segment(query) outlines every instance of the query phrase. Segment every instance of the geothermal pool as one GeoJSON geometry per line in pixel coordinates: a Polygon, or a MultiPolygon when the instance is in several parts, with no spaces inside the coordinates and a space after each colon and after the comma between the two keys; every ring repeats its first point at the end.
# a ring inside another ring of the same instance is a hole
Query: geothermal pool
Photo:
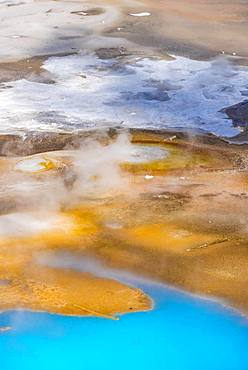
{"type": "Polygon", "coordinates": [[[218,302],[190,295],[150,281],[147,277],[191,291],[222,298],[247,313],[248,215],[248,147],[233,144],[247,143],[248,123],[245,119],[227,114],[226,108],[246,101],[248,96],[247,69],[246,2],[181,0],[98,1],[0,0],[1,17],[0,96],[0,310],[0,370],[248,370],[248,318],[218,302]],[[116,312],[128,312],[114,321],[116,312]],[[148,312],[152,302],[143,292],[153,299],[154,307],[148,312]],[[145,276],[147,280],[137,280],[136,275],[145,276]],[[66,316],[65,313],[87,316],[66,316]]]}
{"type": "Polygon", "coordinates": [[[1,368],[5,370],[46,370],[81,369],[94,370],[98,369],[107,370],[137,369],[200,370],[244,370],[248,369],[247,347],[248,339],[248,322],[246,318],[240,316],[233,311],[223,308],[220,304],[187,295],[159,285],[142,284],[141,288],[153,297],[155,304],[155,310],[121,316],[119,321],[97,318],[74,317],[21,311],[13,311],[2,313],[0,317],[0,326],[14,326],[11,331],[3,333],[0,337],[0,348],[1,368]]]}

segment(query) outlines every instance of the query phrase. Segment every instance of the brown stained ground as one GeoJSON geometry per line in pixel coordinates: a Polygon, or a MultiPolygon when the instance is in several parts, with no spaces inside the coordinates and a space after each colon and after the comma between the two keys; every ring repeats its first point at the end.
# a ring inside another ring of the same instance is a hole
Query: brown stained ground
{"type": "MultiPolygon", "coordinates": [[[[196,59],[208,59],[214,56],[224,54],[230,56],[234,62],[247,65],[247,41],[248,25],[247,20],[248,14],[246,1],[239,0],[235,1],[227,0],[220,1],[196,0],[159,0],[155,1],[147,0],[97,0],[89,3],[83,2],[66,2],[62,4],[51,1],[26,4],[22,3],[17,7],[9,7],[8,3],[1,6],[3,14],[3,35],[1,35],[2,53],[0,60],[0,83],[4,82],[24,78],[46,83],[54,83],[51,75],[44,71],[39,71],[41,63],[50,55],[58,55],[58,53],[77,53],[84,49],[94,51],[105,49],[104,55],[110,57],[114,50],[126,48],[135,55],[158,56],[168,58],[168,54],[182,55],[196,59]],[[134,17],[129,14],[137,12],[148,12],[152,15],[145,17],[134,17]],[[16,25],[25,23],[27,19],[27,30],[24,26],[19,29],[16,25]]],[[[9,88],[4,84],[1,88],[9,88]]]]}
{"type": "MultiPolygon", "coordinates": [[[[155,1],[147,0],[141,0],[138,2],[128,3],[124,0],[120,0],[113,2],[122,9],[123,21],[117,25],[122,29],[118,30],[115,28],[111,29],[111,34],[117,37],[123,37],[144,46],[156,48],[195,58],[207,58],[224,52],[230,55],[234,54],[243,57],[248,57],[246,35],[248,31],[247,20],[247,2],[240,0],[234,2],[230,0],[219,1],[197,0],[159,0],[155,1]],[[152,16],[144,17],[132,17],[128,14],[136,12],[150,12],[152,16]]],[[[99,1],[104,4],[105,0],[99,1]]]]}
{"type": "Polygon", "coordinates": [[[19,80],[24,78],[28,80],[37,82],[50,84],[54,83],[52,76],[49,72],[42,68],[43,64],[48,58],[52,56],[56,56],[60,57],[72,54],[73,53],[61,53],[48,55],[36,56],[11,62],[4,62],[0,63],[0,90],[5,89],[11,87],[11,81],[19,80]],[[8,81],[10,85],[6,84],[8,81]]]}
{"type": "MultiPolygon", "coordinates": [[[[248,56],[246,36],[248,32],[247,18],[248,14],[246,1],[239,0],[235,1],[227,0],[220,1],[196,0],[159,0],[155,1],[147,0],[97,0],[92,3],[63,3],[65,18],[56,17],[62,10],[57,9],[57,4],[51,1],[38,3],[45,9],[36,11],[40,16],[39,22],[44,26],[42,36],[36,26],[37,18],[29,19],[30,32],[24,29],[20,34],[14,35],[6,31],[1,41],[3,45],[3,54],[0,62],[11,61],[9,65],[5,63],[0,63],[0,82],[14,80],[18,78],[37,78],[36,70],[42,60],[46,59],[47,54],[54,55],[58,53],[76,53],[85,48],[94,51],[101,49],[110,49],[105,54],[111,56],[111,49],[119,49],[125,47],[139,54],[168,57],[168,53],[187,56],[196,59],[207,59],[223,53],[232,57],[233,60],[246,65],[248,56]],[[152,14],[147,17],[134,17],[129,14],[137,12],[148,12],[152,14]],[[99,14],[103,16],[99,22],[99,14]]],[[[13,33],[16,24],[21,23],[28,13],[34,11],[37,3],[33,2],[32,8],[25,10],[26,5],[19,7],[21,13],[15,12],[15,8],[4,4],[2,6],[5,21],[4,28],[8,29],[8,22],[11,18],[13,33]]],[[[42,73],[41,81],[52,82],[51,75],[42,73]]]]}
{"type": "MultiPolygon", "coordinates": [[[[124,270],[170,284],[194,293],[222,299],[229,304],[247,313],[248,309],[247,279],[248,249],[248,177],[246,167],[247,148],[223,143],[216,145],[206,138],[191,137],[189,141],[179,136],[135,131],[133,135],[133,142],[165,146],[171,156],[149,164],[135,164],[121,163],[122,175],[127,187],[117,192],[110,191],[102,197],[99,193],[95,196],[75,193],[77,178],[69,188],[65,186],[63,201],[59,200],[54,211],[39,207],[40,197],[33,198],[34,209],[29,205],[30,193],[23,194],[22,204],[13,202],[17,194],[6,187],[6,182],[2,182],[1,202],[12,196],[13,210],[18,217],[26,217],[27,212],[35,220],[46,219],[51,228],[44,231],[12,235],[6,234],[1,228],[0,255],[0,308],[7,309],[22,307],[65,314],[113,316],[117,313],[144,310],[151,307],[151,301],[141,291],[117,282],[108,273],[109,268],[124,270]],[[99,271],[80,271],[75,268],[61,265],[53,266],[48,264],[62,253],[79,261],[89,258],[102,264],[105,271],[104,279],[99,271]]],[[[43,172],[20,176],[19,181],[38,181],[45,194],[48,179],[63,179],[65,173],[55,166],[43,172]]],[[[2,178],[8,179],[7,173],[13,173],[15,164],[22,158],[2,158],[2,178]]],[[[60,161],[73,171],[73,162],[67,160],[67,151],[46,153],[52,160],[60,161]]],[[[13,214],[6,210],[0,218],[13,214]]]]}

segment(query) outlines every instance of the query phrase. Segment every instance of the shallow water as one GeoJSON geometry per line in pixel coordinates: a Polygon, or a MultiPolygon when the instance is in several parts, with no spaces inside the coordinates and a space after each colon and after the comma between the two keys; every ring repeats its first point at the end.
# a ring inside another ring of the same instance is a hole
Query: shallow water
{"type": "Polygon", "coordinates": [[[240,129],[234,126],[225,114],[219,111],[223,108],[242,101],[247,90],[247,68],[233,65],[223,58],[210,61],[196,61],[181,57],[169,61],[131,56],[122,61],[113,59],[99,59],[96,54],[85,51],[78,55],[49,58],[42,67],[49,73],[55,84],[49,84],[22,79],[4,84],[10,88],[0,90],[0,116],[1,132],[14,132],[21,129],[55,131],[59,130],[73,131],[90,127],[106,127],[120,125],[126,127],[159,128],[178,128],[203,130],[218,135],[231,137],[239,133],[240,129]]]}
{"type": "Polygon", "coordinates": [[[125,315],[121,317],[119,321],[115,321],[99,318],[84,318],[18,311],[5,312],[0,315],[0,325],[13,326],[13,330],[3,333],[0,337],[0,348],[1,368],[5,370],[51,370],[60,370],[67,369],[80,370],[84,369],[91,370],[99,369],[108,370],[136,369],[171,370],[248,370],[247,346],[248,340],[248,323],[246,319],[229,310],[222,308],[219,304],[203,300],[159,286],[145,284],[144,290],[152,296],[156,303],[155,309],[151,311],[125,315]]]}

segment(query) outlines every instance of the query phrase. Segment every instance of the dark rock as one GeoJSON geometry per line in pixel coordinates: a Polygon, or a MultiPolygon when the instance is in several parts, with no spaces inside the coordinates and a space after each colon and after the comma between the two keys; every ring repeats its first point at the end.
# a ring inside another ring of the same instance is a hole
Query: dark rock
{"type": "Polygon", "coordinates": [[[73,11],[70,13],[73,14],[83,16],[95,16],[103,14],[105,11],[104,9],[99,7],[100,8],[93,8],[85,10],[73,11]]]}
{"type": "Polygon", "coordinates": [[[230,106],[226,108],[223,108],[220,112],[224,113],[232,120],[234,125],[239,126],[248,127],[248,100],[244,100],[244,101],[234,105],[230,106]]]}
{"type": "Polygon", "coordinates": [[[117,48],[101,48],[96,50],[96,55],[101,59],[110,59],[119,57],[123,56],[127,56],[131,54],[123,47],[119,47],[117,48]]]}

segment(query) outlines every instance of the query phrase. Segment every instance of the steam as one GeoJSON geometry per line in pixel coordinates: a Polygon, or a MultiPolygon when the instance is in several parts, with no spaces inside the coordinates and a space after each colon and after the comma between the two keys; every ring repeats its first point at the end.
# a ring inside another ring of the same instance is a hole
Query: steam
{"type": "Polygon", "coordinates": [[[112,195],[117,192],[127,189],[128,185],[127,179],[123,175],[121,171],[120,164],[131,159],[132,151],[132,147],[127,133],[123,133],[118,136],[116,141],[109,145],[104,146],[97,142],[87,141],[89,142],[84,143],[80,150],[77,152],[74,164],[74,170],[76,175],[76,179],[73,191],[74,195],[76,194],[87,197],[92,196],[106,195],[108,193],[112,195]]]}
{"type": "Polygon", "coordinates": [[[23,214],[15,213],[11,213],[13,214],[4,215],[0,217],[0,233],[1,237],[9,237],[27,235],[31,235],[34,233],[38,233],[53,227],[52,226],[54,220],[46,216],[45,218],[37,217],[32,217],[32,215],[28,213],[21,213],[23,214]],[[11,225],[15,225],[12,228],[11,225]]]}
{"type": "Polygon", "coordinates": [[[96,140],[90,140],[83,142],[79,150],[72,151],[52,152],[24,158],[8,169],[3,174],[0,192],[0,197],[7,202],[8,208],[0,210],[4,213],[0,217],[0,237],[30,235],[48,230],[58,225],[57,215],[59,211],[65,207],[72,207],[90,199],[96,200],[129,192],[130,188],[128,179],[121,169],[121,163],[131,161],[133,150],[128,134],[123,132],[119,135],[115,141],[107,145],[102,144],[96,140]],[[57,163],[60,168],[38,172],[44,156],[52,162],[57,163]],[[65,162],[71,160],[71,165],[65,162]],[[8,209],[11,204],[12,208],[8,209]]]}
{"type": "Polygon", "coordinates": [[[46,266],[54,268],[67,269],[88,273],[101,278],[112,279],[120,281],[124,283],[136,286],[136,287],[141,285],[146,284],[147,286],[156,284],[159,285],[159,282],[146,278],[140,274],[136,274],[126,270],[120,268],[116,269],[106,265],[101,261],[95,257],[85,256],[76,256],[66,252],[62,252],[54,254],[48,253],[41,253],[36,256],[35,261],[42,266],[46,266]]]}

